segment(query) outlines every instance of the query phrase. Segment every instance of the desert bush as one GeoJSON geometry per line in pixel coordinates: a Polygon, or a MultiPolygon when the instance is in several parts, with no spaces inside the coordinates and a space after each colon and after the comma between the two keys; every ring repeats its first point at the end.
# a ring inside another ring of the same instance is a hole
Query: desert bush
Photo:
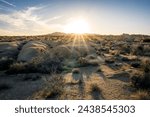
{"type": "Polygon", "coordinates": [[[142,89],[140,88],[145,89],[150,88],[150,73],[146,73],[144,72],[142,73],[133,73],[133,75],[131,77],[131,81],[133,86],[137,88],[142,89]]]}
{"type": "Polygon", "coordinates": [[[60,99],[65,99],[65,97],[63,97],[65,92],[64,88],[65,86],[65,82],[62,76],[63,75],[57,74],[54,72],[50,75],[45,75],[45,79],[43,80],[45,80],[45,84],[44,84],[43,88],[42,88],[30,97],[27,99],[40,99],[38,100],[45,99],[49,100],[60,99]]]}
{"type": "Polygon", "coordinates": [[[97,84],[92,84],[91,87],[91,91],[94,92],[101,92],[101,90],[97,84]]]}
{"type": "Polygon", "coordinates": [[[20,62],[19,63],[15,63],[10,66],[10,68],[5,72],[8,74],[12,74],[25,73],[35,73],[36,71],[36,67],[32,64],[20,62]]]}
{"type": "Polygon", "coordinates": [[[128,55],[131,51],[131,49],[129,45],[125,44],[126,45],[122,45],[122,47],[120,49],[120,53],[123,54],[127,54],[128,52],[128,55]]]}
{"type": "Polygon", "coordinates": [[[40,63],[37,63],[36,67],[37,65],[36,69],[37,67],[37,71],[39,71],[41,73],[53,73],[54,71],[59,72],[63,71],[62,70],[62,60],[60,58],[54,57],[52,58],[48,58],[42,59],[40,63]]]}
{"type": "Polygon", "coordinates": [[[139,90],[137,91],[130,96],[132,98],[130,99],[141,100],[150,100],[150,96],[148,92],[149,91],[143,90],[139,90]]]}
{"type": "Polygon", "coordinates": [[[136,46],[132,46],[132,52],[131,53],[135,55],[141,55],[141,57],[144,53],[144,49],[143,45],[134,45],[136,46]]]}
{"type": "Polygon", "coordinates": [[[142,67],[143,71],[147,73],[150,72],[150,59],[145,58],[145,59],[142,60],[142,67]]]}
{"type": "Polygon", "coordinates": [[[47,100],[55,99],[59,99],[64,98],[60,96],[63,96],[64,90],[65,82],[62,76],[55,73],[54,73],[50,76],[46,76],[45,79],[45,84],[46,88],[45,88],[41,91],[37,93],[34,97],[34,98],[39,99],[49,99],[47,100]]]}
{"type": "Polygon", "coordinates": [[[94,100],[99,100],[104,99],[103,94],[102,96],[102,91],[98,85],[97,84],[93,84],[92,83],[91,87],[90,91],[91,89],[91,94],[94,100]]]}
{"type": "Polygon", "coordinates": [[[59,92],[62,92],[64,87],[64,83],[65,85],[64,80],[62,76],[62,75],[54,73],[53,72],[51,76],[46,78],[45,81],[46,79],[46,83],[49,89],[59,92]]]}
{"type": "Polygon", "coordinates": [[[82,57],[81,56],[78,60],[78,62],[81,66],[85,66],[88,65],[88,62],[86,58],[82,57]]]}
{"type": "Polygon", "coordinates": [[[142,44],[144,45],[140,44],[142,45],[135,46],[133,52],[133,54],[138,55],[145,56],[149,56],[150,58],[150,45],[146,45],[142,44]]]}
{"type": "Polygon", "coordinates": [[[6,73],[10,74],[25,73],[53,73],[54,71],[59,72],[63,71],[62,70],[62,63],[61,59],[56,57],[52,57],[45,55],[46,56],[42,56],[34,59],[32,61],[23,63],[24,62],[16,63],[15,63],[12,65],[10,67],[7,71],[6,73]]]}

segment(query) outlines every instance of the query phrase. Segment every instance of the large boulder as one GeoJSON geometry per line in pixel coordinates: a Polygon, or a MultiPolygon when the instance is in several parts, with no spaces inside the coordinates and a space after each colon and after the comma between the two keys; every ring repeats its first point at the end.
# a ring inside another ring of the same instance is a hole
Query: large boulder
{"type": "Polygon", "coordinates": [[[0,42],[0,57],[8,57],[12,58],[16,57],[19,51],[18,49],[20,44],[20,42],[0,42]]]}
{"type": "Polygon", "coordinates": [[[26,62],[30,61],[34,58],[39,56],[43,53],[46,52],[46,51],[48,47],[47,45],[39,41],[31,41],[29,42],[23,46],[23,47],[19,54],[17,59],[18,61],[22,61],[26,62]]]}

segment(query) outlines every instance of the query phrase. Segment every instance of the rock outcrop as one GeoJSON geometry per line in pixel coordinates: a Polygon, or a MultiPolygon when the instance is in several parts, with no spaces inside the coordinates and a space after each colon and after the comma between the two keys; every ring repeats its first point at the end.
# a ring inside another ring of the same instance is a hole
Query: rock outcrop
{"type": "Polygon", "coordinates": [[[19,51],[18,48],[20,44],[20,42],[1,42],[0,45],[0,57],[8,57],[12,58],[16,57],[19,51]]]}
{"type": "Polygon", "coordinates": [[[47,45],[41,42],[37,41],[31,41],[29,42],[23,46],[23,47],[19,54],[17,59],[18,61],[22,61],[26,62],[30,61],[34,58],[39,56],[43,53],[46,52],[46,51],[48,47],[47,45]]]}

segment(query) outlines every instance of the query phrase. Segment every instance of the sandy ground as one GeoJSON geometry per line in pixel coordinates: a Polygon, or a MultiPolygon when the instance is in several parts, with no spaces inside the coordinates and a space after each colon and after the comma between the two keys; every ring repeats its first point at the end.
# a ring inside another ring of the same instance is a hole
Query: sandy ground
{"type": "Polygon", "coordinates": [[[135,59],[127,54],[120,54],[120,56],[115,56],[117,49],[117,47],[114,51],[115,46],[107,51],[107,47],[110,48],[108,45],[113,46],[108,43],[104,41],[100,42],[96,39],[90,39],[89,37],[85,37],[88,39],[80,39],[79,37],[75,37],[78,39],[69,40],[64,44],[60,41],[55,41],[55,46],[51,45],[53,49],[52,50],[60,45],[67,48],[62,51],[61,56],[68,57],[64,61],[64,66],[70,69],[68,71],[64,71],[60,74],[64,80],[62,84],[56,81],[55,80],[55,84],[53,82],[47,83],[47,79],[51,79],[51,75],[49,74],[34,73],[22,74],[17,74],[9,75],[5,74],[5,71],[0,71],[0,99],[17,99],[21,100],[28,99],[61,99],[68,100],[72,99],[79,100],[104,100],[131,99],[130,95],[136,90],[132,87],[131,88],[130,75],[133,71],[138,70],[138,68],[134,68],[129,64],[131,60],[128,59],[135,59]],[[79,57],[83,59],[82,63],[86,62],[87,65],[79,66],[78,61],[79,57]],[[65,50],[67,50],[68,53],[71,52],[71,56],[66,54],[65,50]],[[102,43],[106,43],[106,47],[102,47],[102,43]],[[52,93],[53,87],[57,91],[52,93]],[[76,73],[73,72],[74,69],[78,69],[76,73]],[[63,92],[59,87],[63,86],[63,92]],[[78,53],[82,53],[82,54],[77,57],[78,53]],[[119,59],[122,57],[124,59],[119,59]],[[56,87],[52,84],[56,85],[56,87]]]}

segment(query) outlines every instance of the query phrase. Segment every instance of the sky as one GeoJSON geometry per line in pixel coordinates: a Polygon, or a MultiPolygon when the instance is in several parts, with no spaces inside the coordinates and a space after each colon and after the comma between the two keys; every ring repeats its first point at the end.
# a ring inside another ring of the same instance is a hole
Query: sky
{"type": "MultiPolygon", "coordinates": [[[[87,33],[108,34],[115,34],[113,35],[125,33],[132,34],[146,34],[150,35],[150,0],[0,0],[0,35],[31,35],[48,34],[54,32],[64,32],[67,25],[80,19],[84,19],[88,25],[88,29],[89,29],[87,33]]],[[[82,25],[80,26],[76,26],[76,28],[82,29],[82,25]]]]}

